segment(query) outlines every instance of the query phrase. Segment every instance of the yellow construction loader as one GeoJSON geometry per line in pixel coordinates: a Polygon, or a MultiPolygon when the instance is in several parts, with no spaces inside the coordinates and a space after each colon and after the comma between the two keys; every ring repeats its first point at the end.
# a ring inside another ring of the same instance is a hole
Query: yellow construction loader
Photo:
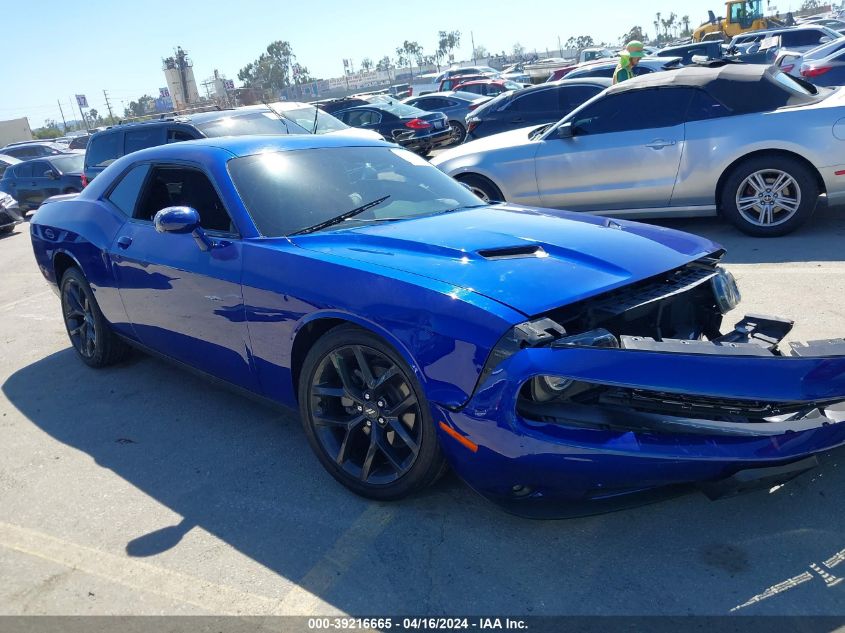
{"type": "Polygon", "coordinates": [[[744,32],[775,27],[784,25],[781,21],[763,16],[762,0],[730,0],[726,3],[726,16],[717,18],[711,10],[709,13],[710,19],[695,30],[692,37],[694,42],[701,42],[709,33],[722,33],[725,39],[729,40],[733,37],[744,32]]]}

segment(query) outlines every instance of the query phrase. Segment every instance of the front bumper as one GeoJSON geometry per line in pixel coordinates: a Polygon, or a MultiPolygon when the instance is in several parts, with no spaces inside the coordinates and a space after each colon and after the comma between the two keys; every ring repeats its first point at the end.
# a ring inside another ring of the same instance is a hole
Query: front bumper
{"type": "Polygon", "coordinates": [[[531,348],[518,351],[494,369],[460,411],[433,406],[443,449],[456,472],[475,490],[515,514],[540,517],[565,517],[592,514],[643,504],[697,486],[714,498],[759,487],[769,488],[786,481],[815,464],[815,458],[845,444],[845,341],[818,348],[820,356],[751,356],[586,347],[531,348]],[[575,407],[545,419],[525,414],[518,404],[520,389],[528,381],[540,375],[553,375],[618,389],[700,397],[715,402],[789,403],[796,409],[813,409],[813,414],[782,415],[772,422],[732,423],[726,407],[708,420],[699,413],[688,416],[613,407],[575,407]]]}

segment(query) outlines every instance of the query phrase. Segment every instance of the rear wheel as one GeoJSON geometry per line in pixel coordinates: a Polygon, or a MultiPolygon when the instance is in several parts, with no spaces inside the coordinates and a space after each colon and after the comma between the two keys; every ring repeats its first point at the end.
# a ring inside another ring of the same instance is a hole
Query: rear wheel
{"type": "Polygon", "coordinates": [[[504,196],[497,186],[490,180],[482,176],[473,174],[457,176],[457,180],[468,187],[475,195],[485,202],[499,202],[504,201],[504,196]]]}
{"type": "Polygon", "coordinates": [[[458,121],[450,121],[450,126],[452,134],[451,137],[450,145],[459,145],[463,143],[466,138],[467,131],[464,125],[458,121]]]}
{"type": "Polygon", "coordinates": [[[785,156],[764,156],[746,161],[737,166],[725,181],[721,198],[721,209],[726,218],[742,231],[750,235],[764,237],[781,236],[791,232],[803,224],[812,216],[818,201],[819,188],[814,174],[801,162],[785,156]]]}
{"type": "Polygon", "coordinates": [[[66,271],[61,280],[61,303],[64,320],[70,341],[81,360],[91,367],[98,368],[111,365],[125,358],[129,351],[128,345],[115,335],[100,310],[90,286],[81,271],[76,268],[71,268],[66,271]]]}
{"type": "Polygon", "coordinates": [[[298,391],[302,421],[309,443],[323,465],[335,479],[357,494],[379,500],[399,499],[427,486],[443,471],[444,459],[440,451],[429,407],[422,389],[410,368],[393,349],[373,334],[352,326],[339,326],[320,338],[309,352],[304,363],[298,391]]]}

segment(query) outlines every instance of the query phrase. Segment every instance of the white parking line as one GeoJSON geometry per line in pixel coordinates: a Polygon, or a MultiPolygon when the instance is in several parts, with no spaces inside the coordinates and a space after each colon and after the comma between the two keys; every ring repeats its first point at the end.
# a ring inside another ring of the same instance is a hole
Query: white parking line
{"type": "Polygon", "coordinates": [[[0,306],[0,311],[10,310],[20,305],[49,294],[54,294],[52,290],[47,289],[42,291],[41,291],[0,306]]]}
{"type": "Polygon", "coordinates": [[[238,590],[127,557],[120,556],[70,542],[27,528],[0,522],[0,546],[39,558],[147,593],[155,594],[197,607],[210,613],[224,615],[272,615],[279,604],[279,600],[238,590]]]}

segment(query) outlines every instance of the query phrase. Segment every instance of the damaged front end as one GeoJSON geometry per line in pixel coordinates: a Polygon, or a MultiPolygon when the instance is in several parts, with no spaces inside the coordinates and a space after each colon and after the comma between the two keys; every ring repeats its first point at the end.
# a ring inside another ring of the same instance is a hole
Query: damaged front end
{"type": "Polygon", "coordinates": [[[477,490],[515,513],[532,516],[577,516],[635,505],[696,484],[713,499],[755,488],[776,486],[817,465],[817,455],[845,444],[845,339],[780,346],[794,324],[784,319],[751,314],[739,321],[729,333],[721,333],[723,316],[739,303],[739,292],[732,277],[713,256],[634,285],[541,315],[508,331],[490,355],[471,400],[459,410],[436,409],[447,435],[465,440],[459,444],[444,437],[442,444],[457,472],[477,490]],[[465,446],[476,447],[468,456],[465,446]]]}

